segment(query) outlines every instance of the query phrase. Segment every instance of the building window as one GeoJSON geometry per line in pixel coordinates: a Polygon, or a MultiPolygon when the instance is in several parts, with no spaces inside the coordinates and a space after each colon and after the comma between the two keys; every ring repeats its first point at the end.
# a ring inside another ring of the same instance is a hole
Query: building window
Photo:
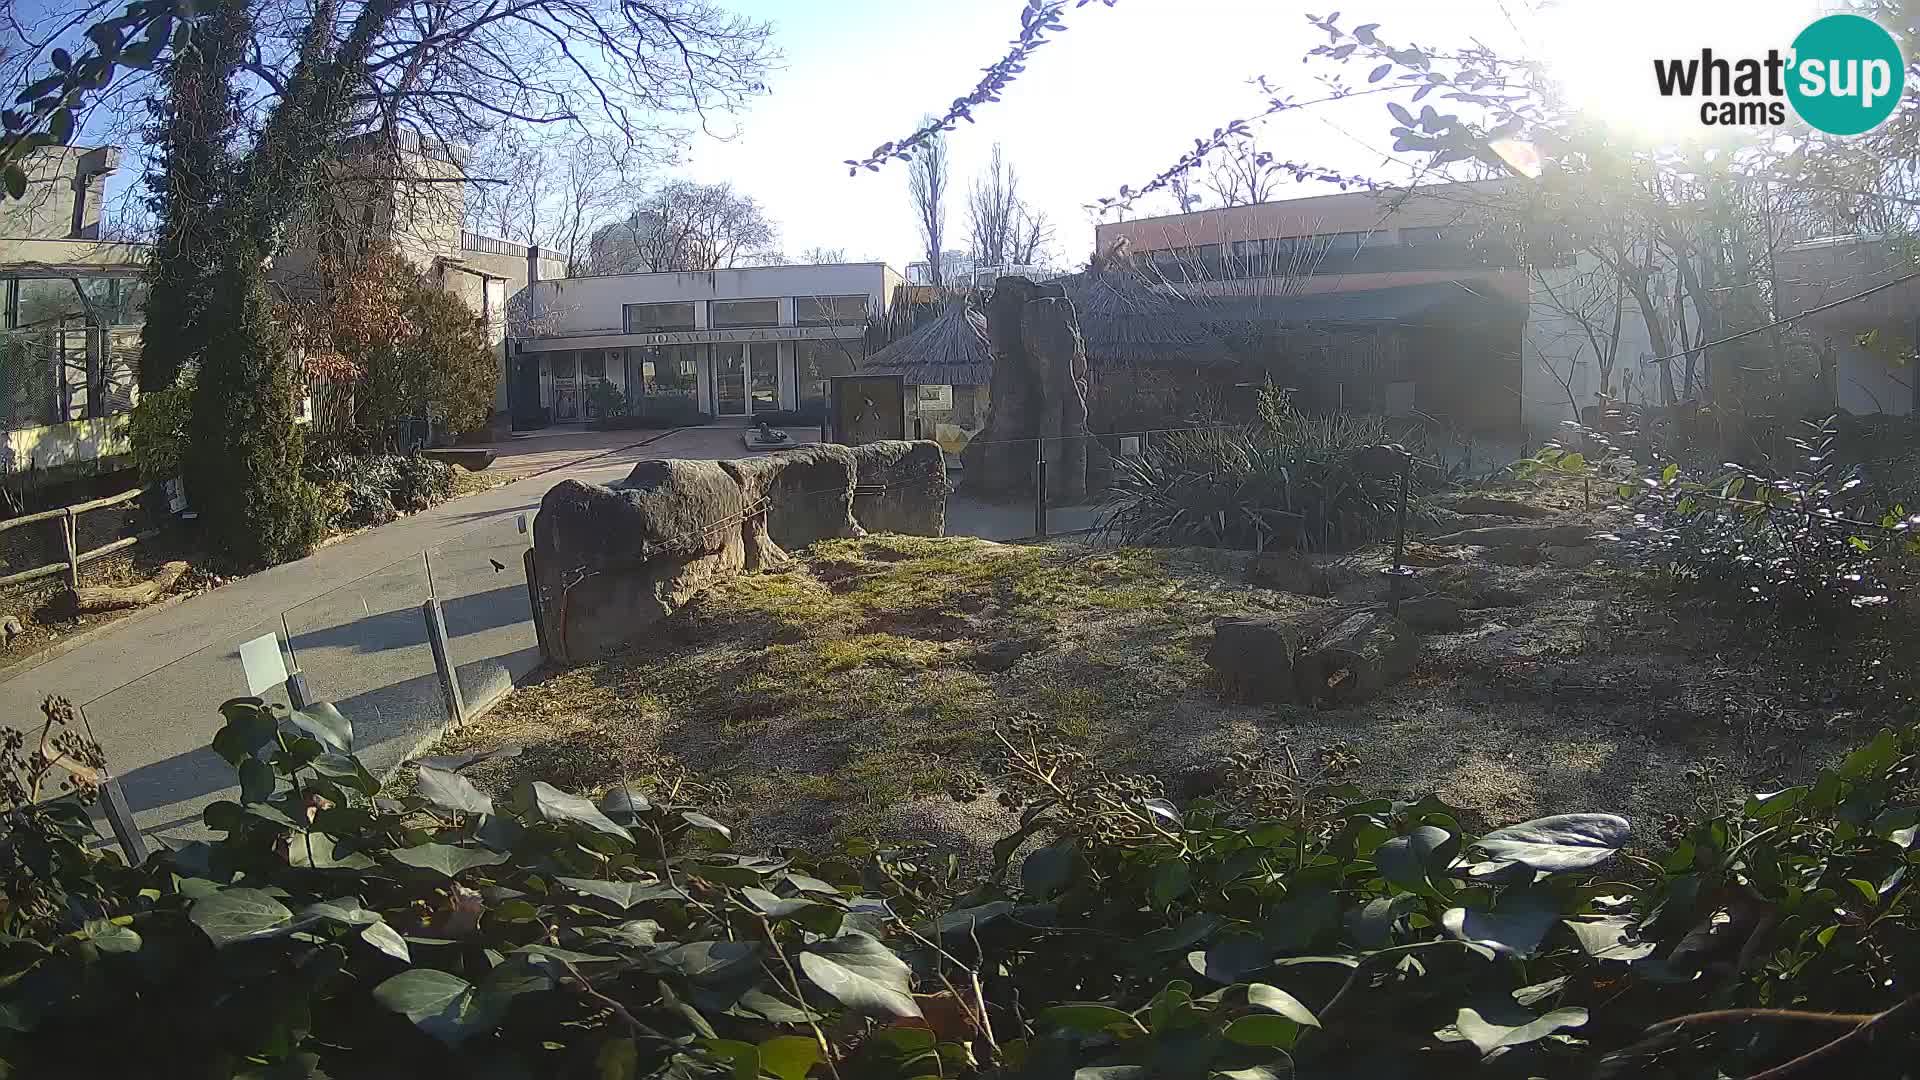
{"type": "Polygon", "coordinates": [[[864,295],[843,295],[839,296],[799,296],[794,298],[796,322],[800,325],[825,325],[863,323],[868,315],[868,298],[864,295]]]}
{"type": "Polygon", "coordinates": [[[675,302],[669,303],[630,304],[624,306],[627,333],[642,333],[676,331],[689,331],[695,329],[695,302],[675,302]]]}
{"type": "Polygon", "coordinates": [[[863,341],[858,339],[824,341],[804,340],[796,342],[796,374],[799,408],[804,412],[817,411],[824,416],[829,396],[829,385],[831,377],[853,375],[856,360],[863,354],[863,341]]]}
{"type": "Polygon", "coordinates": [[[593,351],[583,351],[580,355],[580,374],[583,379],[591,379],[602,380],[606,379],[606,354],[594,349],[593,351]]]}
{"type": "Polygon", "coordinates": [[[707,347],[702,345],[648,347],[639,350],[639,388],[629,390],[630,408],[638,414],[674,413],[692,411],[697,401],[698,362],[707,347]]]}
{"type": "Polygon", "coordinates": [[[1363,232],[1337,232],[1324,236],[1327,243],[1326,251],[1329,255],[1357,253],[1367,241],[1367,234],[1363,232]]]}
{"type": "Polygon", "coordinates": [[[749,300],[710,301],[709,314],[709,325],[714,328],[737,328],[779,326],[779,302],[775,299],[755,299],[749,300]]]}
{"type": "Polygon", "coordinates": [[[1441,226],[1400,228],[1399,239],[1401,244],[1407,246],[1429,246],[1444,243],[1449,240],[1447,228],[1441,226]]]}
{"type": "Polygon", "coordinates": [[[771,343],[753,343],[749,348],[750,391],[752,400],[752,412],[758,413],[779,411],[778,345],[771,343]]]}

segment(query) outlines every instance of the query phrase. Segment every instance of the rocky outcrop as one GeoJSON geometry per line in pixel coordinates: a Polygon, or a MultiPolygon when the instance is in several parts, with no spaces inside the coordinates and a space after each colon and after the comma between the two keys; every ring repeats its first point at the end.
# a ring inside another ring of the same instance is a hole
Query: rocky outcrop
{"type": "Polygon", "coordinates": [[[944,455],[938,443],[931,441],[879,441],[851,448],[857,484],[854,490],[852,514],[863,527],[874,532],[934,536],[944,535],[944,515],[948,491],[944,455]]]}
{"type": "Polygon", "coordinates": [[[1330,608],[1292,617],[1221,618],[1214,622],[1215,637],[1206,659],[1230,695],[1244,700],[1273,704],[1300,703],[1354,704],[1373,698],[1409,673],[1419,655],[1419,637],[1409,625],[1378,609],[1330,608]]]}
{"type": "Polygon", "coordinates": [[[966,447],[964,481],[969,491],[994,498],[1033,493],[1039,454],[1045,453],[1048,501],[1077,504],[1091,491],[1105,489],[1111,478],[1111,458],[1091,434],[1087,421],[1088,366],[1077,317],[1059,285],[1034,283],[1023,277],[999,277],[987,313],[993,370],[986,427],[966,447]]]}
{"type": "Polygon", "coordinates": [[[780,566],[787,561],[786,551],[829,538],[862,536],[869,530],[941,535],[947,491],[937,443],[877,442],[857,449],[834,445],[811,446],[740,461],[655,460],[638,463],[624,482],[608,487],[567,480],[548,490],[534,523],[535,569],[542,642],[553,662],[571,667],[631,643],[708,583],[727,576],[780,566]]]}

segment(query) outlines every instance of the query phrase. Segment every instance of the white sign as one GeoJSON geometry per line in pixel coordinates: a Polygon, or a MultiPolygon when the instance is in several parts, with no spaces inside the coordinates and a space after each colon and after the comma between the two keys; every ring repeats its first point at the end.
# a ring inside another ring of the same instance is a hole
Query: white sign
{"type": "Polygon", "coordinates": [[[269,690],[286,682],[288,674],[277,638],[274,634],[269,633],[240,645],[239,653],[250,695],[261,696],[269,690]]]}

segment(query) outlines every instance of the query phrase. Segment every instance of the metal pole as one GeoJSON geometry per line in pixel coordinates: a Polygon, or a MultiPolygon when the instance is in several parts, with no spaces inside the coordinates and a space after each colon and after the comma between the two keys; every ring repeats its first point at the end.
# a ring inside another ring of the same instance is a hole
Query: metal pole
{"type": "Polygon", "coordinates": [[[1044,449],[1044,439],[1036,439],[1036,452],[1034,482],[1035,504],[1035,536],[1044,538],[1047,533],[1046,506],[1046,459],[1044,449]]]}
{"type": "Polygon", "coordinates": [[[431,649],[447,710],[449,724],[456,728],[465,722],[466,711],[455,669],[451,661],[442,611],[438,598],[430,597],[422,606],[431,649]]]}

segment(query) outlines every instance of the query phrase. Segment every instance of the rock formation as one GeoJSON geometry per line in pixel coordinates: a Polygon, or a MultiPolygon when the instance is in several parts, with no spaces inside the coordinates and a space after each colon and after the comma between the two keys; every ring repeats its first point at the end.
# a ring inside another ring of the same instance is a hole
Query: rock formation
{"type": "Polygon", "coordinates": [[[1087,422],[1088,365],[1075,311],[1058,285],[1036,284],[1023,277],[1001,277],[988,306],[988,327],[993,368],[987,424],[965,449],[963,483],[969,492],[989,497],[1032,495],[1039,452],[1045,453],[1048,501],[1059,503],[1081,502],[1089,492],[1106,487],[1112,464],[1104,448],[1093,439],[1087,422]]]}

